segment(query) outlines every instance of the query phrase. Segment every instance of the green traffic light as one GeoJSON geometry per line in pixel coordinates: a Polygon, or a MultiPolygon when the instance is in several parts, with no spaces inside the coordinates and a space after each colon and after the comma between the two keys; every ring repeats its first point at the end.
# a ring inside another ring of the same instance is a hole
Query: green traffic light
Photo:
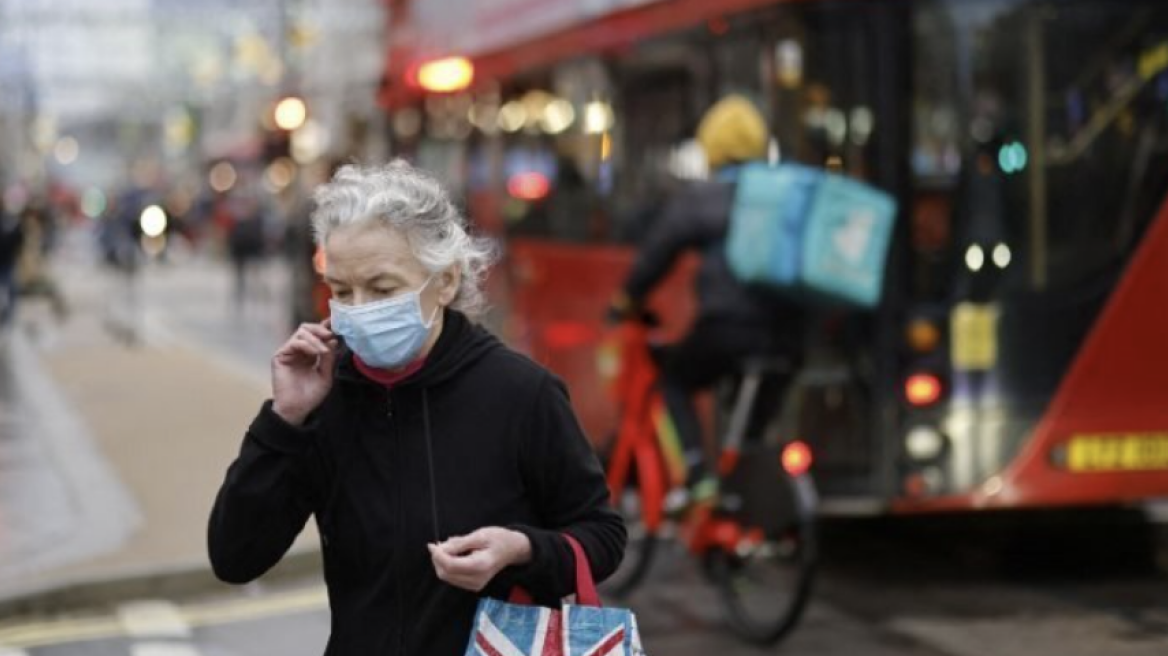
{"type": "Polygon", "coordinates": [[[998,163],[1001,170],[1007,174],[1013,174],[1018,173],[1024,170],[1028,162],[1028,153],[1024,145],[1016,140],[1003,145],[999,150],[998,157],[998,163]]]}

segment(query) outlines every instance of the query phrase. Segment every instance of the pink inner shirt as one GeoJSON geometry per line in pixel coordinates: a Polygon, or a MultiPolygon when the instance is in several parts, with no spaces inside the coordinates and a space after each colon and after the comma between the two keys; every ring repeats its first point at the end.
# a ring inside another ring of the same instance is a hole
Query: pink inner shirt
{"type": "Polygon", "coordinates": [[[396,372],[373,367],[363,362],[355,353],[352,357],[357,368],[365,377],[386,387],[391,388],[413,375],[424,366],[426,358],[422,357],[412,362],[401,370],[396,372]]]}

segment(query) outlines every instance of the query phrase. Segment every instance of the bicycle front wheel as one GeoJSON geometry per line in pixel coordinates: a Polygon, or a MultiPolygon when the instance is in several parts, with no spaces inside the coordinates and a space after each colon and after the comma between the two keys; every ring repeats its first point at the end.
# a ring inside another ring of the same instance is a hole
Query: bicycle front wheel
{"type": "Polygon", "coordinates": [[[622,598],[628,595],[642,583],[647,575],[658,544],[658,536],[645,525],[641,511],[641,494],[639,488],[634,485],[626,488],[618,499],[617,508],[624,520],[628,536],[624,557],[618,569],[606,579],[600,590],[616,598],[622,598]]]}
{"type": "MultiPolygon", "coordinates": [[[[733,550],[715,549],[707,554],[710,575],[720,594],[730,627],[745,640],[760,645],[771,645],[779,641],[799,623],[810,596],[818,558],[814,516],[806,507],[794,504],[785,511],[780,526],[769,528],[763,542],[733,550]]],[[[810,478],[789,479],[793,488],[811,485],[810,478]]],[[[800,495],[799,489],[792,489],[796,497],[800,495]]]]}

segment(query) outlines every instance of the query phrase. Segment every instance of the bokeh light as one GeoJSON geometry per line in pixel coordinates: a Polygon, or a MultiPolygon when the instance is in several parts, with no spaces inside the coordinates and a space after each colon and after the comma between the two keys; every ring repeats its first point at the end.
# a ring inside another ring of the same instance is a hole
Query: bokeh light
{"type": "Polygon", "coordinates": [[[165,212],[159,205],[150,205],[143,210],[140,217],[140,226],[143,234],[149,237],[156,237],[160,236],[165,232],[167,225],[167,217],[165,212]]]}
{"type": "Polygon", "coordinates": [[[503,130],[507,132],[516,132],[522,128],[527,119],[527,112],[525,107],[520,101],[512,100],[503,105],[498,114],[498,126],[503,130]]]}
{"type": "Polygon", "coordinates": [[[229,162],[224,161],[217,164],[211,169],[209,176],[209,183],[213,190],[220,193],[225,193],[234,187],[237,180],[237,174],[233,165],[229,162]]]}
{"type": "Polygon", "coordinates": [[[295,97],[285,97],[278,102],[275,108],[274,117],[276,126],[282,130],[293,131],[304,125],[307,118],[307,106],[301,98],[295,97]]]}
{"type": "Polygon", "coordinates": [[[995,265],[1002,270],[1008,267],[1012,259],[1012,253],[1008,245],[1004,243],[998,243],[995,247],[992,253],[992,258],[995,265]]]}
{"type": "Polygon", "coordinates": [[[541,128],[549,134],[558,134],[564,132],[572,125],[576,117],[575,111],[570,102],[563,99],[556,99],[547,103],[543,110],[540,122],[541,128]]]}
{"type": "Polygon", "coordinates": [[[103,215],[108,205],[105,194],[99,189],[91,187],[85,190],[82,196],[80,206],[83,214],[90,219],[96,219],[103,215]]]}
{"type": "Polygon", "coordinates": [[[68,165],[74,163],[78,158],[80,151],[80,146],[77,140],[72,137],[64,137],[56,141],[54,148],[54,157],[61,165],[68,165]]]}
{"type": "Polygon", "coordinates": [[[286,157],[282,157],[273,161],[265,170],[264,181],[266,189],[274,194],[285,189],[291,184],[295,177],[297,169],[296,163],[286,157]]]}
{"type": "Polygon", "coordinates": [[[614,120],[613,108],[609,104],[602,101],[589,102],[585,107],[584,112],[584,132],[591,134],[599,134],[608,130],[613,126],[614,120]]]}
{"type": "Polygon", "coordinates": [[[966,265],[970,271],[977,272],[981,270],[985,262],[985,253],[979,244],[973,244],[966,249],[965,260],[966,265]]]}
{"type": "Polygon", "coordinates": [[[315,120],[309,120],[299,129],[292,133],[290,146],[292,156],[297,163],[308,164],[316,160],[326,152],[329,145],[328,136],[323,126],[315,120]]]}
{"type": "Polygon", "coordinates": [[[418,86],[431,92],[442,93],[457,91],[467,88],[474,79],[474,69],[472,63],[464,57],[450,57],[424,63],[418,69],[416,74],[418,86]]]}

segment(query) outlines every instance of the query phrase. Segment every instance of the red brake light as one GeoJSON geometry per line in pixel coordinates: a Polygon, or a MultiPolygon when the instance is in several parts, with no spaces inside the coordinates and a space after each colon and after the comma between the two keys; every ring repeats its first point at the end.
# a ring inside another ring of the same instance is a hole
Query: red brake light
{"type": "Polygon", "coordinates": [[[936,375],[925,373],[911,375],[905,382],[905,396],[909,403],[915,406],[925,406],[933,404],[940,398],[942,391],[941,383],[936,375]]]}
{"type": "Polygon", "coordinates": [[[797,477],[806,473],[810,468],[813,462],[813,457],[811,449],[806,443],[796,440],[785,445],[782,451],[781,458],[782,467],[787,473],[793,477],[797,477]]]}

